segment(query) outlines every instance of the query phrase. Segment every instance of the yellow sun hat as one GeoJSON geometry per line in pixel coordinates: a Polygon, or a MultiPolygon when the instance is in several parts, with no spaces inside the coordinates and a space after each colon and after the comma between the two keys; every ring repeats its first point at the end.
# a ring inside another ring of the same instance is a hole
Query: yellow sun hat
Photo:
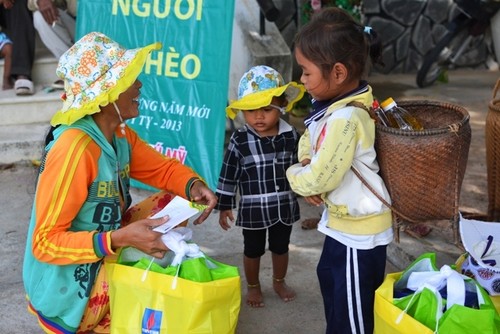
{"type": "Polygon", "coordinates": [[[55,126],[61,124],[69,125],[82,118],[100,111],[100,107],[116,101],[119,95],[129,88],[140,74],[150,52],[161,48],[161,43],[154,43],[144,47],[132,49],[126,49],[102,33],[92,32],[84,36],[61,56],[56,71],[58,77],[64,80],[65,92],[62,97],[64,106],[56,112],[51,121],[51,125],[55,126]]]}
{"type": "Polygon", "coordinates": [[[292,109],[294,104],[302,98],[305,92],[304,86],[295,82],[285,83],[281,74],[271,67],[263,65],[259,65],[253,67],[241,77],[238,87],[238,100],[232,101],[226,109],[226,113],[229,118],[234,119],[240,110],[255,110],[270,105],[273,97],[281,96],[284,92],[287,103],[285,110],[288,112],[292,109]]]}

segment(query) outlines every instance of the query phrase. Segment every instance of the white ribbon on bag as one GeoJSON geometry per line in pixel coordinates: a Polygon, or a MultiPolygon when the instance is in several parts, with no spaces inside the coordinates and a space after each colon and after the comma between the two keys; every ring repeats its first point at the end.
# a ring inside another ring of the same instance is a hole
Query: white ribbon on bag
{"type": "MultiPolygon", "coordinates": [[[[439,271],[416,271],[409,274],[406,287],[411,290],[415,291],[409,303],[397,319],[395,323],[399,323],[402,319],[403,314],[406,313],[412,302],[414,296],[425,288],[427,288],[433,292],[437,299],[438,303],[438,309],[436,313],[436,327],[434,333],[438,333],[438,323],[443,314],[442,305],[442,298],[439,292],[442,288],[446,287],[447,298],[446,299],[446,306],[448,311],[455,303],[464,307],[466,294],[466,288],[464,279],[468,279],[468,277],[462,275],[447,265],[443,265],[439,271]]],[[[477,285],[475,285],[479,305],[486,303],[477,285]]]]}
{"type": "Polygon", "coordinates": [[[172,283],[172,289],[175,289],[177,285],[177,280],[180,268],[180,265],[184,259],[189,258],[194,258],[205,257],[199,246],[193,243],[188,243],[185,241],[190,241],[192,237],[192,231],[190,228],[182,227],[178,227],[178,228],[171,230],[163,235],[161,238],[163,242],[169,249],[175,253],[174,257],[171,264],[173,266],[177,266],[177,270],[174,279],[172,283]]]}
{"type": "MultiPolygon", "coordinates": [[[[164,244],[175,254],[170,265],[178,267],[172,284],[172,289],[176,288],[180,265],[185,258],[194,258],[205,257],[204,253],[200,250],[199,246],[193,243],[186,243],[192,239],[192,229],[185,227],[178,227],[167,232],[168,233],[163,234],[161,238],[164,244]]],[[[153,256],[151,261],[143,274],[142,281],[144,281],[151,266],[155,259],[153,256]]]]}
{"type": "Polygon", "coordinates": [[[447,296],[447,309],[450,309],[452,305],[456,304],[464,306],[465,302],[465,285],[464,278],[461,274],[454,270],[449,265],[443,265],[439,271],[415,272],[411,273],[408,279],[407,288],[415,291],[424,284],[430,285],[434,287],[439,291],[446,286],[447,296]]]}
{"type": "Polygon", "coordinates": [[[199,246],[193,243],[188,243],[185,241],[190,241],[192,237],[192,229],[184,227],[180,227],[172,230],[163,235],[161,238],[163,242],[169,249],[175,253],[175,256],[171,264],[173,266],[179,265],[186,258],[195,258],[204,257],[204,254],[200,250],[199,246]]]}

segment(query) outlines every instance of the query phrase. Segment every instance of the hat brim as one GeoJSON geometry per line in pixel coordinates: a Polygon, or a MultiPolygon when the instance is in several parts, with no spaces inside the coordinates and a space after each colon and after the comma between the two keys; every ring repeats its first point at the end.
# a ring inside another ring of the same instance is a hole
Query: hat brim
{"type": "Polygon", "coordinates": [[[226,107],[226,113],[229,118],[234,119],[239,111],[244,110],[256,110],[271,104],[273,97],[277,97],[285,93],[285,97],[287,101],[286,111],[288,112],[293,109],[294,104],[302,98],[305,92],[304,86],[295,82],[291,82],[283,86],[249,94],[238,100],[232,101],[228,107],[226,107]]]}
{"type": "Polygon", "coordinates": [[[87,88],[77,94],[83,94],[81,98],[65,102],[62,108],[55,113],[51,120],[51,125],[54,126],[61,124],[70,125],[76,121],[88,115],[100,112],[100,107],[116,101],[121,93],[127,90],[137,78],[141,72],[150,52],[161,48],[161,43],[154,43],[144,47],[127,50],[122,57],[132,59],[126,66],[121,62],[117,62],[108,70],[107,74],[97,79],[87,88]],[[107,89],[102,89],[103,85],[107,89]]]}

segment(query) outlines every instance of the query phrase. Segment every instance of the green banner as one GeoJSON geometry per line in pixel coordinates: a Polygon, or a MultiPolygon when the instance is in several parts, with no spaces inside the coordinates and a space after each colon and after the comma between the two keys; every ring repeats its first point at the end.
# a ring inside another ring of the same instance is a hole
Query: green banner
{"type": "MultiPolygon", "coordinates": [[[[176,158],[199,173],[213,190],[216,186],[223,156],[226,117],[225,113],[229,80],[229,73],[234,6],[234,0],[87,0],[78,2],[77,36],[80,37],[91,31],[100,31],[127,48],[134,48],[147,45],[157,41],[162,43],[162,50],[152,52],[139,79],[143,83],[140,100],[140,115],[136,118],[128,121],[128,125],[135,129],[141,137],[166,156],[176,158]]],[[[135,186],[149,188],[136,181],[135,186]]]]}

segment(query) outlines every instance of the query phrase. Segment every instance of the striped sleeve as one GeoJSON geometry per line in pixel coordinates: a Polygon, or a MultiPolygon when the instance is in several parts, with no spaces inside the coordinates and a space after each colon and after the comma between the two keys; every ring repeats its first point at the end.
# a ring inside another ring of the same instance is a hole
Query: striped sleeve
{"type": "Polygon", "coordinates": [[[74,129],[65,131],[49,151],[46,158],[43,170],[40,172],[35,201],[35,225],[31,241],[33,255],[40,261],[60,265],[95,262],[101,259],[94,247],[94,237],[95,231],[73,231],[72,223],[86,199],[88,192],[88,188],[97,175],[96,161],[101,152],[98,146],[82,131],[74,129]]]}
{"type": "Polygon", "coordinates": [[[109,232],[95,233],[93,237],[93,241],[94,247],[95,252],[98,257],[103,257],[105,256],[114,254],[114,251],[112,250],[111,243],[111,235],[112,231],[109,232]]]}

